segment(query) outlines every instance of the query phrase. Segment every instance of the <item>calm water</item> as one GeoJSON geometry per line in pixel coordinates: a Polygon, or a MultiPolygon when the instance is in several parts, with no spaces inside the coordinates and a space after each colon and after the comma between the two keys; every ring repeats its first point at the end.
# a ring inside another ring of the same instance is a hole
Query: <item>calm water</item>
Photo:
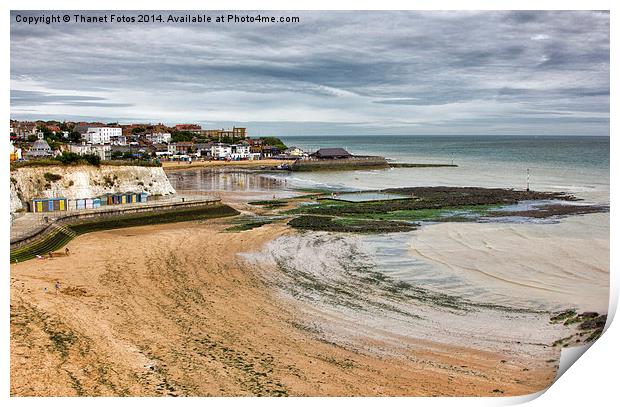
{"type": "Polygon", "coordinates": [[[360,189],[371,189],[393,187],[441,185],[452,186],[471,186],[517,188],[525,188],[527,183],[526,170],[530,170],[530,187],[535,190],[565,191],[573,193],[588,201],[603,203],[609,203],[609,137],[493,136],[346,136],[322,137],[299,136],[282,138],[286,144],[312,150],[321,147],[343,147],[354,154],[381,155],[396,162],[411,163],[455,163],[458,168],[405,168],[333,172],[294,173],[284,176],[294,185],[304,187],[328,187],[360,189]]]}
{"type": "Polygon", "coordinates": [[[456,163],[465,161],[484,162],[512,162],[528,164],[535,166],[542,164],[561,166],[574,166],[584,168],[609,169],[609,152],[610,146],[608,137],[517,136],[297,136],[283,138],[284,144],[297,146],[309,150],[325,147],[343,147],[354,154],[380,155],[399,161],[415,158],[417,162],[426,162],[449,163],[454,159],[456,163]]]}

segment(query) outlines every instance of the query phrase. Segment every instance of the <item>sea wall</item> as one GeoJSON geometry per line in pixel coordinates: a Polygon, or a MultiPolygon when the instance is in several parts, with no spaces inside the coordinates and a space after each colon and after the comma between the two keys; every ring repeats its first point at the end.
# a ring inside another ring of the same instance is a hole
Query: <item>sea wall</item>
{"type": "Polygon", "coordinates": [[[57,220],[32,235],[11,242],[11,263],[24,261],[33,258],[37,255],[45,255],[64,246],[69,241],[78,235],[97,231],[156,224],[181,222],[220,217],[236,216],[240,213],[229,206],[221,204],[218,200],[207,202],[185,202],[146,208],[133,208],[125,210],[121,208],[116,208],[99,212],[72,214],[57,220]]]}
{"type": "Polygon", "coordinates": [[[62,197],[70,199],[92,198],[109,193],[146,192],[151,195],[168,195],[176,192],[170,183],[162,167],[122,166],[95,166],[81,165],[79,166],[48,166],[19,168],[11,172],[11,183],[10,206],[11,213],[26,207],[25,204],[34,198],[51,197],[62,197]]]}
{"type": "Polygon", "coordinates": [[[294,171],[312,171],[335,170],[352,170],[372,167],[373,168],[389,168],[389,165],[387,161],[384,157],[376,156],[359,156],[355,157],[342,159],[305,159],[295,161],[291,168],[294,171]]]}

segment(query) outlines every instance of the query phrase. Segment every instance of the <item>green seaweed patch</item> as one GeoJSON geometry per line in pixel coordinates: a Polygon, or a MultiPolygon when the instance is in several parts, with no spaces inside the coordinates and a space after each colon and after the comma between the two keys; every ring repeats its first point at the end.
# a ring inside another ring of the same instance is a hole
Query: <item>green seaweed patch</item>
{"type": "Polygon", "coordinates": [[[558,323],[574,317],[577,315],[576,310],[572,309],[568,309],[568,310],[563,311],[551,317],[550,320],[553,323],[558,323]]]}
{"type": "Polygon", "coordinates": [[[518,202],[502,198],[497,198],[485,196],[478,201],[475,197],[460,197],[456,198],[445,195],[438,194],[438,196],[414,196],[410,198],[391,200],[356,202],[339,202],[328,199],[319,200],[319,205],[308,207],[299,207],[289,213],[304,213],[316,215],[347,216],[367,217],[376,216],[401,217],[418,219],[423,218],[434,218],[443,215],[448,215],[452,212],[470,212],[484,215],[490,208],[518,202]]]}
{"type": "Polygon", "coordinates": [[[558,323],[564,321],[563,323],[567,326],[579,324],[576,328],[576,333],[564,338],[559,339],[554,342],[553,346],[567,347],[582,342],[581,338],[585,337],[584,342],[592,342],[599,338],[602,334],[607,320],[607,315],[600,315],[596,312],[586,312],[578,314],[573,310],[567,310],[551,318],[551,323],[558,323]]]}
{"type": "Polygon", "coordinates": [[[242,223],[226,228],[225,231],[230,232],[238,232],[250,230],[263,226],[272,222],[273,221],[255,221],[253,222],[248,222],[242,223]]]}
{"type": "Polygon", "coordinates": [[[320,194],[331,194],[333,191],[327,188],[294,188],[295,191],[304,192],[311,195],[320,194]]]}
{"type": "Polygon", "coordinates": [[[254,201],[248,202],[248,204],[256,206],[263,206],[271,208],[279,207],[284,206],[289,202],[285,200],[262,200],[260,201],[254,201]]]}
{"type": "Polygon", "coordinates": [[[532,209],[520,211],[501,210],[487,213],[486,216],[491,217],[520,217],[539,218],[562,217],[573,215],[583,215],[587,214],[609,212],[609,206],[599,205],[573,205],[551,204],[549,205],[543,205],[532,209]]]}
{"type": "Polygon", "coordinates": [[[443,221],[447,219],[450,221],[472,221],[471,215],[482,216],[490,209],[498,207],[496,205],[469,205],[471,206],[439,208],[426,209],[404,210],[399,210],[380,214],[371,213],[364,216],[373,219],[388,220],[419,221],[443,221]]]}
{"type": "Polygon", "coordinates": [[[318,231],[344,232],[365,233],[378,233],[403,232],[415,230],[417,225],[409,223],[392,221],[351,218],[340,218],[325,216],[302,215],[289,221],[288,225],[297,229],[302,229],[318,231]]]}
{"type": "Polygon", "coordinates": [[[270,224],[279,220],[283,217],[274,216],[270,217],[264,216],[240,216],[242,217],[233,218],[230,222],[231,226],[223,230],[226,232],[240,232],[255,229],[265,225],[270,224]]]}

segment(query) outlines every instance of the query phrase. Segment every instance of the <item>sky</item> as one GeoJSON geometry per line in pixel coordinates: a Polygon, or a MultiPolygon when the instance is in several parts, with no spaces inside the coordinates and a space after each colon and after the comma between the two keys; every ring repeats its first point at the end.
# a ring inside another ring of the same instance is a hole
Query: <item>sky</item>
{"type": "MultiPolygon", "coordinates": [[[[250,135],[435,135],[564,135],[609,136],[610,47],[608,12],[557,11],[506,12],[413,12],[260,12],[264,16],[298,16],[299,23],[91,23],[76,23],[71,11],[11,11],[11,119],[99,120],[109,122],[199,123],[205,128],[248,126],[250,135]],[[70,23],[30,24],[17,21],[17,16],[71,15],[70,23]]],[[[154,14],[182,16],[186,14],[216,16],[222,14],[255,15],[259,12],[91,12],[80,12],[89,16],[154,14]]]]}

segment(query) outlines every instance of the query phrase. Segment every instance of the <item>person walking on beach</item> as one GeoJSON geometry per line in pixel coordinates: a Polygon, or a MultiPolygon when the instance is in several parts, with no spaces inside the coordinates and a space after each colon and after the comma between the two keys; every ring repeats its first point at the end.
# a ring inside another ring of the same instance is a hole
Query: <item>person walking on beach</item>
{"type": "Polygon", "coordinates": [[[68,256],[69,256],[69,248],[67,248],[69,247],[65,248],[65,255],[68,256]]]}
{"type": "Polygon", "coordinates": [[[61,286],[60,282],[58,281],[56,281],[55,286],[55,290],[56,294],[58,294],[60,290],[61,286]]]}

